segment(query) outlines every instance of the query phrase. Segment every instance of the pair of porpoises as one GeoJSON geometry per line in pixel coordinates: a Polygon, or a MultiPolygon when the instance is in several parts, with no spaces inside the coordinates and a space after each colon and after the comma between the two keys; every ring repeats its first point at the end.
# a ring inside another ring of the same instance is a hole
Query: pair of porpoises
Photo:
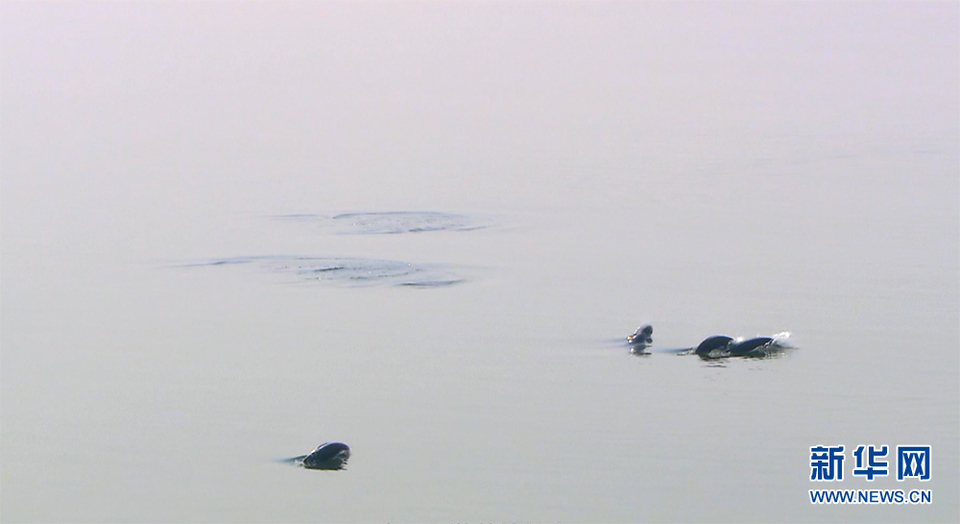
{"type": "MultiPolygon", "coordinates": [[[[706,338],[697,347],[684,349],[704,358],[718,358],[740,356],[765,356],[769,350],[785,348],[784,341],[790,333],[783,332],[772,336],[759,336],[751,338],[735,338],[725,335],[716,335],[706,338]]],[[[634,353],[641,353],[653,343],[653,329],[651,325],[646,324],[639,327],[634,333],[626,337],[627,342],[634,353]]]]}

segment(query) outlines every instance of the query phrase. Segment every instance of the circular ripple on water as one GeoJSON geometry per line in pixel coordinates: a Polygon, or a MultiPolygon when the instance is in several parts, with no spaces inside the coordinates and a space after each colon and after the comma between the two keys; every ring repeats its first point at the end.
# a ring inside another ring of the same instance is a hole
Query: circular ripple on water
{"type": "Polygon", "coordinates": [[[443,231],[470,231],[490,226],[478,217],[468,215],[437,212],[391,211],[387,212],[358,212],[344,213],[330,216],[305,214],[293,215],[284,215],[277,218],[317,223],[334,229],[338,234],[392,234],[443,231]]]}
{"type": "Polygon", "coordinates": [[[293,276],[299,281],[315,282],[359,287],[367,286],[443,287],[463,282],[464,278],[456,273],[451,266],[432,264],[417,264],[400,261],[359,258],[291,256],[257,256],[253,257],[236,257],[216,259],[192,265],[197,266],[219,266],[243,264],[256,264],[268,272],[293,276]]]}

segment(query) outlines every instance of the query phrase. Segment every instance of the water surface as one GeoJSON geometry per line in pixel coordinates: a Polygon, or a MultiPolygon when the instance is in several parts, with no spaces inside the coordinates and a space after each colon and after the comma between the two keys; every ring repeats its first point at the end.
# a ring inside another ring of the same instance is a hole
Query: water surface
{"type": "Polygon", "coordinates": [[[1,516],[8,521],[255,521],[259,522],[556,521],[568,522],[703,521],[955,522],[960,519],[960,278],[958,9],[955,3],[421,3],[4,3],[0,14],[2,133],[1,516]],[[923,506],[813,506],[808,499],[811,445],[847,445],[869,444],[933,446],[933,479],[927,483],[849,478],[829,488],[931,489],[935,503],[923,506]],[[777,358],[705,360],[665,350],[691,347],[709,335],[751,336],[789,331],[795,349],[777,358]],[[346,441],[353,451],[346,471],[312,471],[276,463],[328,441],[346,441]],[[622,339],[644,321],[656,327],[650,356],[634,357],[622,339]]]}

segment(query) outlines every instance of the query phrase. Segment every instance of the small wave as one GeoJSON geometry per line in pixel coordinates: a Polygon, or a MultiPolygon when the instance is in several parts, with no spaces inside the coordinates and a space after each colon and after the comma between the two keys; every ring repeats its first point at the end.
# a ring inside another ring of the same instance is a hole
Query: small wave
{"type": "Polygon", "coordinates": [[[333,215],[303,214],[283,215],[276,217],[280,219],[315,223],[324,227],[328,227],[338,234],[394,234],[445,231],[469,231],[489,227],[488,223],[476,216],[438,212],[400,211],[388,211],[386,212],[352,212],[333,215]]]}
{"type": "Polygon", "coordinates": [[[344,285],[350,287],[381,286],[397,286],[425,288],[450,286],[465,281],[463,277],[456,273],[454,267],[434,264],[418,264],[400,261],[358,258],[293,256],[251,256],[216,259],[186,265],[186,267],[255,264],[270,273],[293,276],[299,281],[344,285]]]}

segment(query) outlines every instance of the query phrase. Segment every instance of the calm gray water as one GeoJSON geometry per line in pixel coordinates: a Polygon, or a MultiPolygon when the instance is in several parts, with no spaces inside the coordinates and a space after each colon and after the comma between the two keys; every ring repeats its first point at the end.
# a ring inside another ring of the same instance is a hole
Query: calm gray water
{"type": "Polygon", "coordinates": [[[4,3],[0,11],[2,207],[0,517],[7,522],[608,521],[957,522],[960,518],[960,79],[960,10],[956,2],[866,3],[4,3]],[[853,449],[859,445],[931,445],[931,480],[896,480],[893,452],[890,475],[871,482],[853,475],[853,449]],[[750,336],[790,330],[795,349],[778,358],[707,361],[670,352],[715,334],[750,336]],[[932,505],[812,505],[807,492],[819,488],[931,490],[932,505]],[[329,440],[349,442],[354,453],[345,472],[311,471],[276,462],[329,440]],[[812,483],[810,447],[845,445],[844,481],[812,483]],[[650,356],[632,356],[622,339],[644,321],[655,326],[650,356]]]}

